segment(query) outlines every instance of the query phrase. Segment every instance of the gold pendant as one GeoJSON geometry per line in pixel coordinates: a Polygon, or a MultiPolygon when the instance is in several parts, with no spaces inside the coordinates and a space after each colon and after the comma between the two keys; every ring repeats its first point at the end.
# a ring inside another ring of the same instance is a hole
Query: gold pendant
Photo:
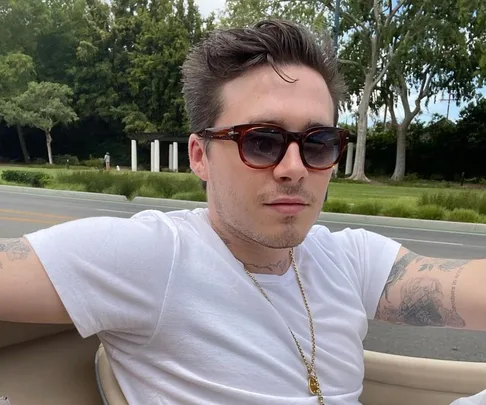
{"type": "Polygon", "coordinates": [[[317,396],[319,391],[320,391],[319,386],[319,384],[316,376],[310,375],[308,378],[308,384],[309,390],[311,394],[317,396]]]}

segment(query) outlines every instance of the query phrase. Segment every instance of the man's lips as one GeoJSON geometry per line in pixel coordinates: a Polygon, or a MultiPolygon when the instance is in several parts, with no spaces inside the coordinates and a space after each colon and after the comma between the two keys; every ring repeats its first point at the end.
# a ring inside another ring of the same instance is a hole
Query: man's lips
{"type": "Polygon", "coordinates": [[[265,205],[273,209],[281,214],[288,215],[293,215],[297,214],[307,207],[308,205],[303,199],[299,198],[282,198],[271,201],[272,202],[265,205]]]}
{"type": "Polygon", "coordinates": [[[274,200],[267,204],[268,205],[309,205],[302,198],[298,197],[294,197],[290,198],[281,198],[274,200]]]}

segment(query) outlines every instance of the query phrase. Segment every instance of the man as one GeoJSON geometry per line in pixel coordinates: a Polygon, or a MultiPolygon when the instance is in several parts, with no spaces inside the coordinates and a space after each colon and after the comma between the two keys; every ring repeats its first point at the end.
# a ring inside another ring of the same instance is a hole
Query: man
{"type": "Polygon", "coordinates": [[[104,158],[103,157],[104,165],[105,170],[109,170],[110,168],[110,156],[109,152],[106,152],[104,158]]]}
{"type": "Polygon", "coordinates": [[[356,405],[363,386],[363,341],[369,317],[404,324],[486,329],[486,300],[481,288],[486,282],[486,260],[464,261],[419,257],[388,238],[359,229],[332,233],[323,226],[313,226],[323,204],[332,169],[345,148],[347,132],[334,127],[344,87],[328,38],[322,39],[323,49],[306,30],[287,21],[262,21],[251,28],[216,31],[190,53],[183,67],[184,93],[191,131],[189,149],[191,170],[206,184],[209,209],[163,213],[154,210],[142,212],[130,219],[96,218],[77,220],[30,234],[19,240],[5,240],[0,251],[0,319],[23,322],[73,322],[83,337],[97,334],[105,346],[121,388],[130,404],[267,405],[305,404],[356,405]]]}

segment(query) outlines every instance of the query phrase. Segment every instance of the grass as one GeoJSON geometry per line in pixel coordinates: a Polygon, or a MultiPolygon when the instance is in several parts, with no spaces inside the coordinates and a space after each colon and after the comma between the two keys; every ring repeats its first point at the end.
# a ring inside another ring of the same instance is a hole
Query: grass
{"type": "MultiPolygon", "coordinates": [[[[328,198],[323,207],[323,211],[369,215],[380,215],[394,217],[486,223],[486,189],[466,189],[450,183],[439,189],[436,183],[427,188],[422,181],[419,187],[404,185],[399,186],[380,183],[365,184],[339,180],[330,184],[328,198]]],[[[146,172],[114,171],[107,172],[93,168],[75,168],[35,166],[31,167],[10,165],[0,166],[0,184],[10,184],[1,179],[2,170],[22,170],[46,173],[53,179],[44,186],[48,188],[126,195],[130,200],[136,196],[166,198],[197,201],[206,201],[206,195],[201,191],[198,177],[189,173],[170,173],[166,172],[156,173],[146,172]]]]}

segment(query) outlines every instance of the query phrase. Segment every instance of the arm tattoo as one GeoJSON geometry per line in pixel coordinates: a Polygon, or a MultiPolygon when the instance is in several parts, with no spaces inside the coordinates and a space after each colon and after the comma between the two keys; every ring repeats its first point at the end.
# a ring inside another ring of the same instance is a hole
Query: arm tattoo
{"type": "Polygon", "coordinates": [[[419,256],[412,252],[408,252],[397,261],[393,266],[389,275],[382,293],[382,297],[384,296],[388,302],[388,297],[389,289],[400,280],[402,279],[406,272],[408,265],[419,256]]]}
{"type": "Polygon", "coordinates": [[[436,269],[443,271],[452,271],[462,267],[470,262],[470,260],[448,259],[447,260],[441,259],[426,259],[423,257],[419,257],[416,261],[417,263],[421,261],[426,260],[421,265],[418,271],[422,272],[423,271],[430,271],[436,269]]]}
{"type": "MultiPolygon", "coordinates": [[[[0,253],[6,253],[7,258],[11,261],[24,260],[28,258],[31,248],[21,239],[0,239],[0,253]]],[[[0,268],[4,268],[3,267],[0,262],[0,268]]]]}
{"type": "Polygon", "coordinates": [[[438,279],[425,277],[411,279],[404,283],[401,289],[401,302],[398,307],[390,306],[386,306],[379,311],[379,319],[385,320],[399,324],[406,324],[416,326],[432,326],[441,327],[446,326],[458,328],[465,328],[465,322],[456,310],[455,303],[455,285],[454,288],[454,298],[450,297],[454,302],[453,308],[449,309],[444,306],[444,298],[442,290],[442,285],[438,279]]]}

